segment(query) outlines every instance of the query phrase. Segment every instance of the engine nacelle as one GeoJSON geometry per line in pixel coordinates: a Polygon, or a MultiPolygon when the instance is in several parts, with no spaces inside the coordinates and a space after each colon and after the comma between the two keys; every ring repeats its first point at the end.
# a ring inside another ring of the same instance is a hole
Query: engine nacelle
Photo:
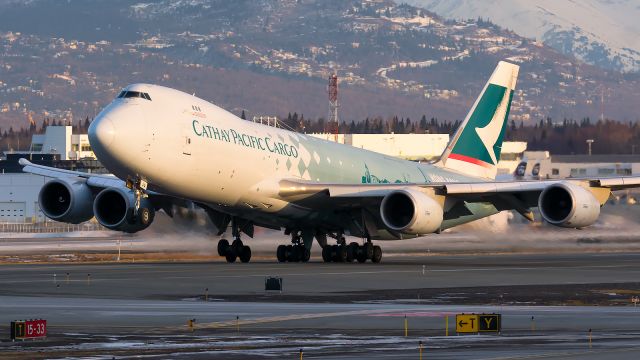
{"type": "Polygon", "coordinates": [[[399,232],[415,235],[428,234],[440,230],[443,220],[444,211],[441,205],[434,199],[418,191],[410,189],[405,189],[392,192],[386,195],[381,202],[380,211],[382,220],[389,229],[399,232]]]}
{"type": "Polygon", "coordinates": [[[93,205],[93,211],[98,222],[103,226],[109,229],[131,233],[134,233],[145,229],[152,223],[155,213],[154,208],[147,199],[142,199],[137,216],[135,214],[135,194],[131,191],[119,188],[108,188],[103,190],[97,195],[93,205]]]}
{"type": "Polygon", "coordinates": [[[85,179],[76,179],[72,178],[66,179],[53,179],[46,183],[41,189],[38,197],[39,205],[45,216],[53,220],[74,224],[78,224],[89,220],[94,216],[93,211],[93,194],[90,188],[86,184],[85,179]]]}
{"type": "Polygon", "coordinates": [[[541,214],[545,221],[556,226],[571,228],[581,228],[591,225],[597,221],[600,213],[600,203],[590,191],[580,186],[569,183],[562,182],[548,187],[540,194],[538,205],[541,214]]]}

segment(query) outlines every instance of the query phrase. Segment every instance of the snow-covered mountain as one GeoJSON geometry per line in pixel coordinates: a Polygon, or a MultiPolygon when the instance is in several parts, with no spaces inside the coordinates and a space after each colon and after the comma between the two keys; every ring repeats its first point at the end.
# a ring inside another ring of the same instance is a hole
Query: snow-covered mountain
{"type": "Polygon", "coordinates": [[[537,39],[566,54],[570,54],[588,63],[609,69],[627,72],[640,72],[640,0],[395,0],[399,3],[406,3],[424,8],[446,17],[458,19],[479,18],[487,19],[498,25],[510,29],[523,36],[537,39]]]}

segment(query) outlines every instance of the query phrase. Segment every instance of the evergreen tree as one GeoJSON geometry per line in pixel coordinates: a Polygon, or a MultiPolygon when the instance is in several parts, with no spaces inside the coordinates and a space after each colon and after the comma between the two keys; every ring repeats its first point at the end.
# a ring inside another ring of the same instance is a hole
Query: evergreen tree
{"type": "Polygon", "coordinates": [[[352,122],[350,123],[348,132],[351,134],[357,133],[357,128],[355,123],[356,122],[352,120],[352,122]]]}
{"type": "Polygon", "coordinates": [[[81,132],[85,133],[88,132],[88,129],[90,125],[90,121],[88,116],[87,116],[84,121],[83,127],[83,131],[81,132]]]}
{"type": "Polygon", "coordinates": [[[428,125],[427,122],[426,115],[422,115],[422,117],[420,121],[420,129],[421,131],[425,131],[426,130],[428,125]]]}

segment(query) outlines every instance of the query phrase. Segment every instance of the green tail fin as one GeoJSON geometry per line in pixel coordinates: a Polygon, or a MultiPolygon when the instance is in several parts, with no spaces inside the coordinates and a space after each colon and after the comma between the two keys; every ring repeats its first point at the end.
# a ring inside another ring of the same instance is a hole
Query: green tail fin
{"type": "Polygon", "coordinates": [[[501,149],[510,108],[519,70],[519,66],[502,61],[497,66],[483,90],[464,120],[450,141],[439,161],[436,165],[459,172],[466,175],[477,177],[495,179],[497,172],[497,164],[500,158],[501,149]]]}

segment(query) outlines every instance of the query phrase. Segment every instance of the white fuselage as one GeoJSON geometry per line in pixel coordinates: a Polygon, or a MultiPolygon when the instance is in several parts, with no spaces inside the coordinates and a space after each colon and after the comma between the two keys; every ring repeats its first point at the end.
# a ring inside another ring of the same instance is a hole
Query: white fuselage
{"type": "MultiPolygon", "coordinates": [[[[206,101],[179,91],[155,85],[138,84],[129,86],[126,90],[148,93],[151,100],[141,97],[116,99],[102,111],[92,124],[89,133],[91,144],[100,161],[112,172],[121,179],[138,177],[147,181],[152,189],[178,197],[212,205],[248,217],[272,217],[282,212],[290,204],[279,196],[279,181],[286,179],[306,180],[311,182],[353,184],[384,182],[395,183],[420,183],[474,181],[474,179],[432,165],[415,163],[285,130],[244,120],[206,101]]],[[[444,227],[473,220],[497,211],[483,207],[473,218],[461,219],[444,227]]],[[[300,217],[311,216],[300,209],[300,217]]]]}

